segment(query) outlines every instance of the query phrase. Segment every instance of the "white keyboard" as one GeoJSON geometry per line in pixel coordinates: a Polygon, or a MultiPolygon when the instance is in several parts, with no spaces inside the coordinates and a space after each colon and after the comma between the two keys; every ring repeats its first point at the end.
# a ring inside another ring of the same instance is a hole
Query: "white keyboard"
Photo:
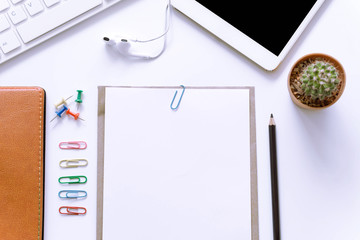
{"type": "Polygon", "coordinates": [[[113,5],[122,0],[0,0],[0,64],[16,56],[40,43],[97,13],[113,5]]]}

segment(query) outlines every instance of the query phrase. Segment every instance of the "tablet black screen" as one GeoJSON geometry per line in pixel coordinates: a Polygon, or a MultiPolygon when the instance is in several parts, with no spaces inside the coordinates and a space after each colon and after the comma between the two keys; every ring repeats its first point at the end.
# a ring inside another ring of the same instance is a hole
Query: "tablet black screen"
{"type": "Polygon", "coordinates": [[[220,1],[196,0],[201,4],[224,20],[226,21],[264,47],[274,54],[278,56],[308,13],[317,1],[315,0],[293,1],[254,1],[250,0],[244,1],[220,1]]]}

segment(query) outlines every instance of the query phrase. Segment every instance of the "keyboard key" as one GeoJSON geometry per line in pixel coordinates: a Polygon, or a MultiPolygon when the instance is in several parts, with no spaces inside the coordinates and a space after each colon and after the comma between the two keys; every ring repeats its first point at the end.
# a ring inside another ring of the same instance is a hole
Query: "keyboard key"
{"type": "Polygon", "coordinates": [[[43,6],[39,0],[29,0],[24,4],[30,16],[33,16],[41,12],[41,10],[42,12],[44,8],[43,6]]]}
{"type": "Polygon", "coordinates": [[[47,7],[51,7],[51,6],[55,5],[55,4],[60,2],[60,0],[44,0],[44,2],[47,7]]]}
{"type": "Polygon", "coordinates": [[[20,47],[20,43],[14,32],[10,30],[2,33],[0,33],[0,47],[5,54],[19,47],[20,47]]]}
{"type": "Polygon", "coordinates": [[[16,6],[8,11],[8,15],[11,20],[14,23],[12,24],[17,24],[27,19],[26,13],[25,12],[22,7],[23,6],[16,6]]]}
{"type": "Polygon", "coordinates": [[[0,0],[0,11],[2,11],[10,7],[9,2],[6,0],[0,0]]]}
{"type": "Polygon", "coordinates": [[[27,43],[51,30],[60,25],[63,24],[81,14],[101,4],[102,4],[102,0],[67,0],[55,7],[50,9],[28,21],[25,22],[17,27],[17,30],[22,40],[27,43]]]}
{"type": "Polygon", "coordinates": [[[0,32],[1,32],[9,28],[10,26],[10,25],[4,14],[1,14],[0,17],[0,32]]]}

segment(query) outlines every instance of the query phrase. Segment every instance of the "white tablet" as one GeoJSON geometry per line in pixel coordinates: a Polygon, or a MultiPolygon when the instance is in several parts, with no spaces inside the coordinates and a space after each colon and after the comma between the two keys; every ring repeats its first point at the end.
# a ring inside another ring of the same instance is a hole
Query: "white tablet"
{"type": "Polygon", "coordinates": [[[277,68],[288,52],[325,0],[286,1],[286,5],[283,1],[257,1],[253,0],[239,1],[187,0],[172,0],[172,5],[178,10],[183,13],[206,29],[265,69],[271,71],[277,68]]]}

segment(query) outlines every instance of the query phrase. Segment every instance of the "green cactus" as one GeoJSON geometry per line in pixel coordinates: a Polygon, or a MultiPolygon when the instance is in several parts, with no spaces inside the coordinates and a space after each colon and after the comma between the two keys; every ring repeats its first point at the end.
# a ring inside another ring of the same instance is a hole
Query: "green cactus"
{"type": "Polygon", "coordinates": [[[302,83],[301,87],[306,95],[311,97],[313,99],[317,99],[323,100],[328,97],[332,96],[332,93],[337,90],[340,81],[338,77],[338,73],[335,67],[328,62],[320,61],[316,61],[305,68],[301,75],[302,75],[300,79],[302,83]]]}

